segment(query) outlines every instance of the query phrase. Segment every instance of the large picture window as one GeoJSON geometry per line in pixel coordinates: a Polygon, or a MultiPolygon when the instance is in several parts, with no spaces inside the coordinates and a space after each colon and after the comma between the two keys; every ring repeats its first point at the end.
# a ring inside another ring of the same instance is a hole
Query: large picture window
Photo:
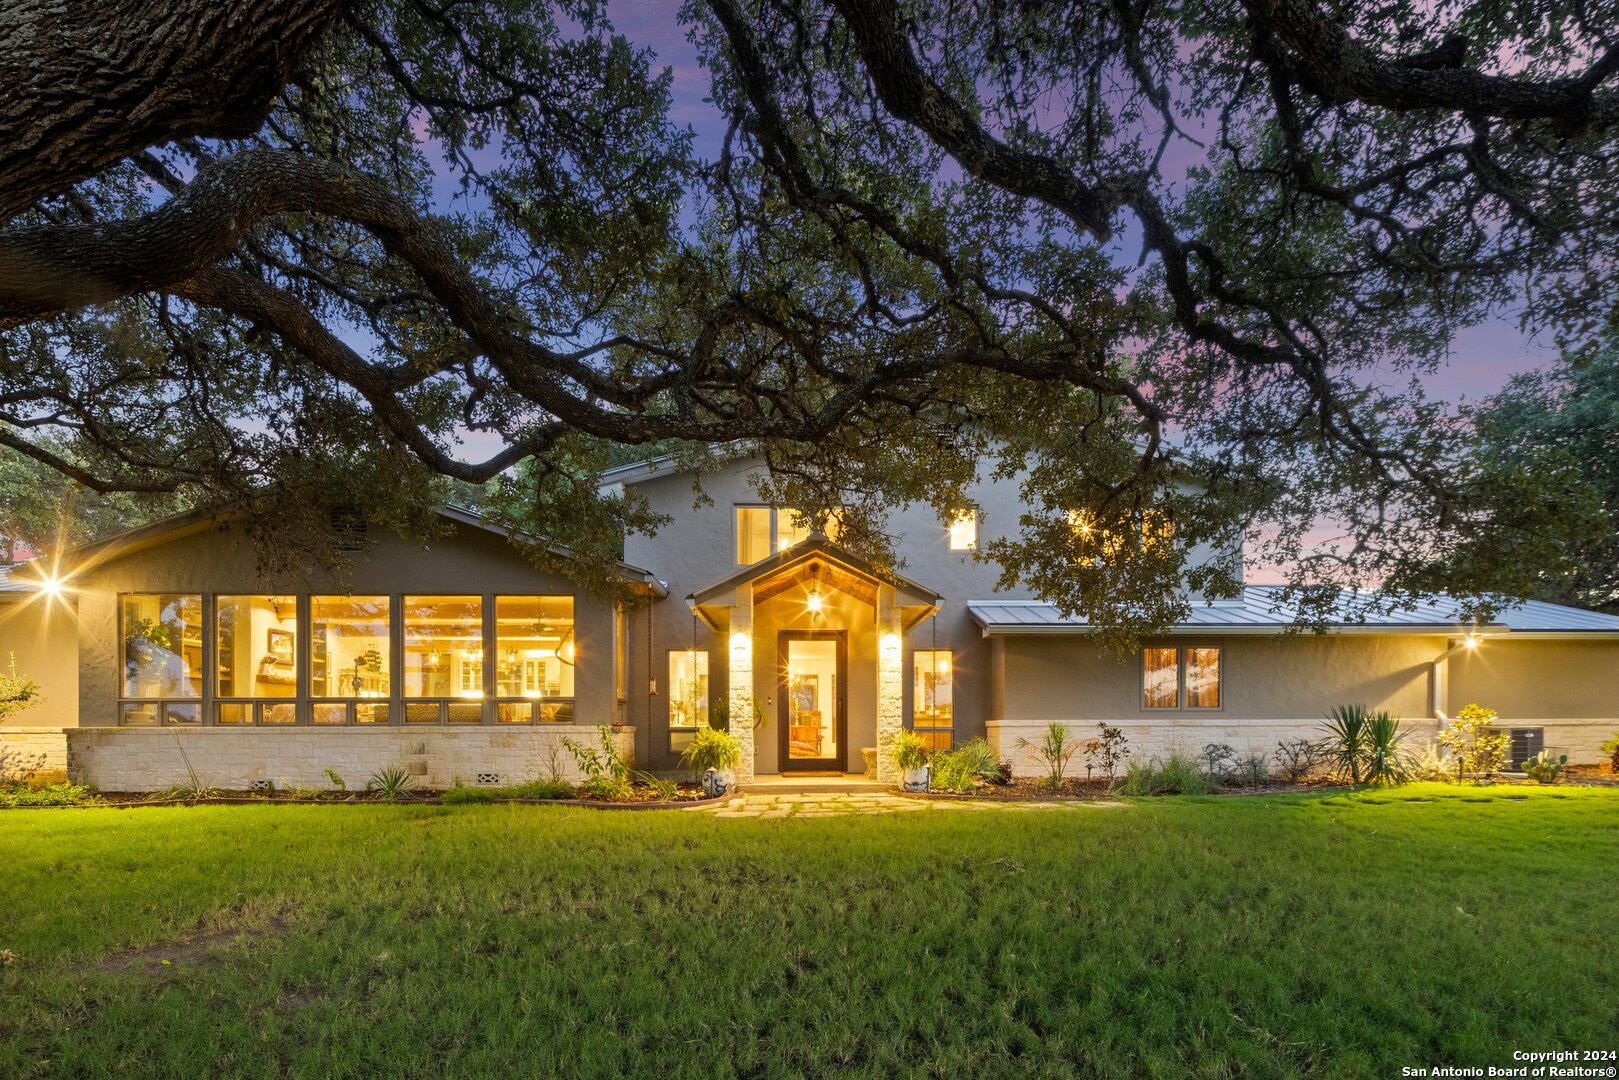
{"type": "Polygon", "coordinates": [[[578,652],[575,636],[574,603],[572,596],[502,596],[496,598],[496,694],[504,702],[497,712],[502,723],[552,722],[572,722],[574,714],[575,674],[578,652]]]}
{"type": "Polygon", "coordinates": [[[296,658],[298,631],[296,603],[291,597],[268,597],[260,595],[220,595],[215,598],[215,661],[217,697],[234,699],[291,698],[296,695],[296,658]]]}
{"type": "Polygon", "coordinates": [[[953,725],[953,672],[952,653],[948,650],[916,650],[913,654],[913,729],[934,751],[951,749],[953,725]]]}
{"type": "MultiPolygon", "coordinates": [[[[391,607],[388,596],[314,596],[310,598],[310,674],[311,696],[321,698],[366,699],[386,698],[390,695],[391,607]]],[[[367,716],[375,716],[378,710],[370,709],[367,716]]]]}
{"type": "Polygon", "coordinates": [[[120,597],[120,656],[122,671],[120,722],[127,724],[196,724],[202,721],[200,702],[204,681],[202,599],[198,594],[126,594],[120,597]]]}
{"type": "Polygon", "coordinates": [[[484,658],[482,598],[475,596],[405,596],[402,603],[403,625],[403,688],[406,699],[439,699],[430,701],[412,700],[405,704],[406,723],[481,723],[482,711],[484,658]]]}
{"type": "Polygon", "coordinates": [[[671,729],[671,749],[681,751],[691,740],[693,732],[710,722],[709,672],[709,659],[707,650],[670,650],[668,657],[669,681],[669,725],[671,729]]]}

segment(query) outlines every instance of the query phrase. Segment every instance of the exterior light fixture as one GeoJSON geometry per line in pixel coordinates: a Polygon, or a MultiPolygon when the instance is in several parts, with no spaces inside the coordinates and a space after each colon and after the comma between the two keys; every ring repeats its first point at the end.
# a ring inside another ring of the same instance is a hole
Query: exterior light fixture
{"type": "Polygon", "coordinates": [[[62,582],[54,576],[46,576],[38,582],[38,591],[43,595],[52,599],[60,597],[64,587],[62,582]]]}
{"type": "Polygon", "coordinates": [[[810,593],[807,599],[807,609],[811,614],[818,615],[822,613],[823,601],[820,591],[817,589],[810,593]]]}
{"type": "Polygon", "coordinates": [[[1469,633],[1465,639],[1464,643],[1467,649],[1477,649],[1480,643],[1480,638],[1475,634],[1469,633]]]}

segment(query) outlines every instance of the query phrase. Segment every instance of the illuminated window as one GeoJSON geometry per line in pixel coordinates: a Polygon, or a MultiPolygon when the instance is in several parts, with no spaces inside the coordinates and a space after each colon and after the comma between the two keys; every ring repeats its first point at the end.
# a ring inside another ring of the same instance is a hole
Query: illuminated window
{"type": "Polygon", "coordinates": [[[215,598],[215,648],[216,692],[219,697],[241,699],[295,697],[296,685],[297,604],[291,596],[221,595],[215,598]]]}
{"type": "MultiPolygon", "coordinates": [[[[1098,524],[1096,516],[1089,510],[1068,510],[1066,517],[1068,526],[1081,546],[1095,544],[1103,558],[1114,559],[1125,553],[1126,546],[1115,532],[1098,524]]],[[[1148,551],[1161,547],[1172,541],[1174,534],[1173,523],[1164,511],[1148,508],[1135,517],[1136,524],[1133,531],[1139,534],[1141,551],[1148,551]]]]}
{"type": "Polygon", "coordinates": [[[403,655],[405,696],[409,698],[477,698],[482,696],[483,658],[482,599],[476,596],[406,596],[403,601],[404,629],[403,655]]]}
{"type": "Polygon", "coordinates": [[[1190,709],[1217,709],[1221,707],[1222,684],[1221,651],[1218,647],[1189,647],[1183,650],[1172,648],[1148,648],[1143,651],[1143,707],[1149,709],[1178,709],[1184,699],[1184,707],[1190,709]]]}
{"type": "Polygon", "coordinates": [[[1178,680],[1178,650],[1173,648],[1146,648],[1143,652],[1143,707],[1149,709],[1173,709],[1179,706],[1178,680]]]}
{"type": "Polygon", "coordinates": [[[966,551],[975,549],[977,538],[977,515],[975,511],[964,510],[954,513],[949,526],[949,550],[954,551],[966,551]]]}
{"type": "MultiPolygon", "coordinates": [[[[390,691],[391,614],[388,596],[314,596],[310,598],[310,684],[312,697],[360,699],[388,698],[390,691]]],[[[366,713],[372,717],[379,711],[373,708],[366,713]]]]}
{"type": "Polygon", "coordinates": [[[736,559],[737,565],[750,565],[768,557],[771,553],[772,511],[767,507],[736,507],[735,513],[736,559]]]}
{"type": "Polygon", "coordinates": [[[808,519],[801,516],[798,512],[790,510],[781,510],[776,512],[776,550],[781,551],[796,545],[806,539],[810,532],[808,519]]]}
{"type": "Polygon", "coordinates": [[[916,650],[913,654],[913,729],[932,749],[947,750],[951,748],[953,721],[952,651],[948,650],[916,650]]]}
{"type": "Polygon", "coordinates": [[[1221,703],[1221,649],[1211,647],[1194,647],[1186,649],[1186,666],[1185,677],[1186,703],[1188,708],[1219,708],[1221,703]]]}
{"type": "Polygon", "coordinates": [[[671,748],[678,751],[691,741],[692,732],[709,723],[709,659],[707,650],[670,650],[668,655],[669,725],[671,729],[671,748]]]}
{"type": "Polygon", "coordinates": [[[498,709],[497,718],[502,723],[571,722],[574,714],[575,670],[580,655],[575,639],[574,598],[570,596],[501,596],[496,598],[495,666],[497,696],[512,705],[498,709]]]}
{"type": "Polygon", "coordinates": [[[121,724],[199,724],[202,718],[198,700],[203,690],[203,646],[202,597],[196,594],[127,594],[120,597],[122,687],[121,724]]]}

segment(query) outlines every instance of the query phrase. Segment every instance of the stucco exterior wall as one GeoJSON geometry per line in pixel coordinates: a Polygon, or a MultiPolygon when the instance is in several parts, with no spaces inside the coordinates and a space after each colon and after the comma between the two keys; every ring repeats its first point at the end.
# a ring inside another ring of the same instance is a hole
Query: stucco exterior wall
{"type": "Polygon", "coordinates": [[[0,732],[13,728],[68,727],[78,724],[79,681],[75,602],[69,598],[48,598],[23,594],[6,596],[0,604],[0,671],[9,672],[14,657],[17,672],[34,680],[42,689],[42,701],[0,722],[0,732]]]}
{"type": "MultiPolygon", "coordinates": [[[[386,727],[325,729],[221,728],[82,728],[68,733],[68,768],[73,779],[105,791],[162,791],[188,782],[187,758],[203,784],[226,790],[247,790],[254,781],[269,781],[277,787],[335,788],[324,770],[331,768],[342,777],[349,791],[363,791],[369,778],[381,769],[399,767],[412,773],[416,787],[439,789],[459,782],[512,784],[556,775],[574,782],[584,777],[562,743],[567,738],[594,748],[600,741],[599,728],[586,725],[545,725],[532,728],[487,728],[443,729],[386,727]]],[[[635,733],[627,728],[613,736],[621,754],[633,753],[635,733]]]]}
{"type": "MultiPolygon", "coordinates": [[[[1123,729],[1134,757],[1161,755],[1175,749],[1196,753],[1208,742],[1225,742],[1241,753],[1272,752],[1279,739],[1320,736],[1322,714],[1337,704],[1363,704],[1402,717],[1413,749],[1432,738],[1440,728],[1431,711],[1432,664],[1451,644],[1444,637],[1342,634],[1285,638],[1221,636],[1164,638],[1147,644],[1222,648],[1223,700],[1220,709],[1147,709],[1142,706],[1140,654],[1118,661],[1079,636],[1005,637],[1001,713],[987,726],[991,741],[1019,772],[1040,771],[1032,752],[1015,747],[1018,737],[1036,739],[1049,722],[1066,722],[1080,739],[1093,738],[1101,721],[1123,729]]],[[[1472,700],[1499,711],[1499,727],[1545,727],[1547,749],[1582,764],[1596,761],[1601,740],[1619,728],[1619,642],[1490,640],[1475,653],[1452,656],[1444,707],[1450,716],[1472,700]]]]}

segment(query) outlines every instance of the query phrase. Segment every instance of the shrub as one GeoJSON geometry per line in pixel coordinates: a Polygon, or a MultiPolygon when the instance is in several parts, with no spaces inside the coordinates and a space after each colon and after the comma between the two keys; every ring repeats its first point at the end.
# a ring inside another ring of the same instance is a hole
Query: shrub
{"type": "Polygon", "coordinates": [[[1498,715],[1496,711],[1470,703],[1460,711],[1449,726],[1437,736],[1438,743],[1451,751],[1456,756],[1458,776],[1472,775],[1486,777],[1501,771],[1505,766],[1509,749],[1509,735],[1495,732],[1494,722],[1498,715]]]}
{"type": "Polygon", "coordinates": [[[1561,773],[1567,763],[1567,754],[1552,758],[1547,751],[1542,751],[1525,763],[1524,771],[1529,778],[1541,784],[1555,784],[1559,782],[1561,773]]]}
{"type": "Polygon", "coordinates": [[[1608,765],[1611,772],[1619,775],[1619,733],[1618,732],[1602,744],[1601,751],[1609,755],[1608,765]]]}
{"type": "Polygon", "coordinates": [[[891,752],[894,763],[900,770],[909,770],[921,768],[928,763],[929,751],[925,740],[914,732],[902,730],[895,740],[891,752]]]}
{"type": "Polygon", "coordinates": [[[960,793],[970,791],[979,780],[994,782],[999,775],[1000,765],[993,750],[984,738],[978,736],[953,751],[936,753],[932,757],[933,770],[931,780],[932,786],[941,790],[960,793]]]}
{"type": "Polygon", "coordinates": [[[1120,728],[1102,722],[1099,726],[1100,738],[1088,741],[1085,745],[1084,752],[1088,767],[1094,767],[1101,771],[1110,788],[1114,782],[1118,768],[1129,756],[1127,740],[1120,728]]]}
{"type": "Polygon", "coordinates": [[[1036,742],[1020,737],[1016,745],[1020,748],[1032,749],[1046,768],[1046,782],[1054,790],[1061,786],[1066,769],[1072,757],[1080,748],[1080,744],[1071,737],[1067,725],[1052,722],[1046,729],[1040,740],[1036,742]]]}
{"type": "Polygon", "coordinates": [[[1305,737],[1279,741],[1273,757],[1281,773],[1290,783],[1297,784],[1306,779],[1322,761],[1324,753],[1320,744],[1305,737]]]}
{"type": "Polygon", "coordinates": [[[1270,779],[1270,764],[1268,755],[1261,753],[1252,753],[1237,761],[1232,771],[1235,778],[1241,783],[1253,789],[1263,786],[1270,779]]]}
{"type": "Polygon", "coordinates": [[[636,779],[647,786],[659,801],[673,801],[678,797],[679,789],[675,782],[648,772],[635,773],[636,779]]]}
{"type": "Polygon", "coordinates": [[[22,782],[9,782],[0,785],[0,807],[27,807],[97,805],[102,801],[91,787],[64,782],[52,783],[35,786],[22,782]]]}
{"type": "Polygon", "coordinates": [[[1235,749],[1226,744],[1210,743],[1205,745],[1199,759],[1200,764],[1206,776],[1212,781],[1222,781],[1233,771],[1238,759],[1235,749]]]}
{"type": "Polygon", "coordinates": [[[701,776],[709,768],[720,770],[733,768],[740,762],[742,754],[741,743],[728,731],[705,726],[697,728],[692,741],[681,753],[681,760],[690,769],[694,776],[701,776]]]}
{"type": "Polygon", "coordinates": [[[1371,784],[1389,786],[1405,782],[1407,774],[1400,746],[1407,734],[1399,727],[1399,721],[1385,711],[1380,711],[1368,717],[1366,739],[1365,778],[1371,784]]]}
{"type": "Polygon", "coordinates": [[[1194,759],[1177,751],[1160,760],[1156,757],[1144,762],[1138,761],[1130,764],[1119,788],[1121,794],[1145,796],[1180,794],[1196,795],[1207,794],[1210,789],[1209,781],[1194,759]]]}
{"type": "Polygon", "coordinates": [[[1347,772],[1353,784],[1361,784],[1361,766],[1366,753],[1369,712],[1364,705],[1341,705],[1335,707],[1327,714],[1325,726],[1327,734],[1325,749],[1328,758],[1337,768],[1340,774],[1347,772]]]}
{"type": "Polygon", "coordinates": [[[14,654],[10,654],[9,673],[0,673],[0,720],[38,704],[41,699],[41,691],[38,684],[26,676],[17,674],[14,654]]]}
{"type": "Polygon", "coordinates": [[[414,777],[402,767],[395,766],[380,770],[372,775],[367,783],[367,790],[375,799],[392,802],[408,795],[414,785],[414,777]]]}
{"type": "Polygon", "coordinates": [[[580,791],[585,797],[606,801],[626,801],[633,793],[630,783],[631,770],[620,754],[610,728],[603,724],[599,729],[599,747],[589,747],[565,737],[563,742],[586,777],[580,785],[580,791]]]}
{"type": "Polygon", "coordinates": [[[324,769],[324,773],[327,778],[336,789],[340,791],[347,791],[347,786],[343,777],[332,767],[329,766],[324,769]]]}
{"type": "Polygon", "coordinates": [[[448,804],[477,804],[516,799],[529,800],[561,800],[574,798],[574,787],[565,781],[547,780],[536,780],[524,784],[498,787],[454,787],[444,792],[443,801],[448,804]]]}
{"type": "Polygon", "coordinates": [[[1444,758],[1440,747],[1435,742],[1429,742],[1423,748],[1408,756],[1406,764],[1408,779],[1429,782],[1451,783],[1456,780],[1455,768],[1444,758]]]}

